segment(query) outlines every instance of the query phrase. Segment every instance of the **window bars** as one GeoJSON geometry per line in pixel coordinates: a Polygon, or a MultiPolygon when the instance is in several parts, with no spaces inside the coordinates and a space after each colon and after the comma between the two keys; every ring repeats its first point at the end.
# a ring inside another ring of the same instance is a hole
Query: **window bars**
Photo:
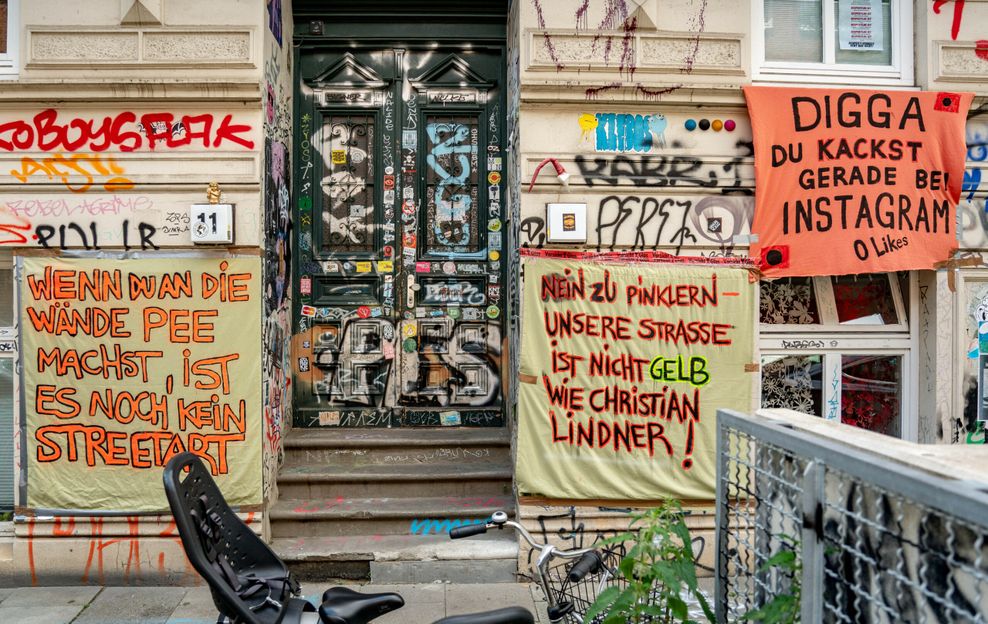
{"type": "Polygon", "coordinates": [[[988,623],[988,479],[978,483],[942,478],[881,456],[850,447],[838,440],[801,431],[784,421],[721,409],[718,413],[718,430],[716,615],[718,623],[733,622],[758,609],[778,607],[787,600],[797,600],[795,621],[856,623],[875,622],[930,624],[943,622],[988,623]]]}

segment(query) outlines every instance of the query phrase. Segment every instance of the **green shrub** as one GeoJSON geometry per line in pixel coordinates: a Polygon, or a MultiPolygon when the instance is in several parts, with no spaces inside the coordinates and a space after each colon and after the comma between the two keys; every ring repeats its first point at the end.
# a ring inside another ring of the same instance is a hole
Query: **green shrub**
{"type": "Polygon", "coordinates": [[[630,531],[605,540],[602,545],[630,542],[630,548],[619,566],[619,574],[626,583],[608,587],[597,598],[586,614],[584,623],[594,622],[599,615],[603,615],[602,624],[695,622],[689,619],[688,606],[683,596],[693,596],[700,604],[708,621],[714,621],[714,616],[705,598],[698,590],[692,543],[679,501],[667,501],[662,506],[634,516],[630,526],[630,531]]]}

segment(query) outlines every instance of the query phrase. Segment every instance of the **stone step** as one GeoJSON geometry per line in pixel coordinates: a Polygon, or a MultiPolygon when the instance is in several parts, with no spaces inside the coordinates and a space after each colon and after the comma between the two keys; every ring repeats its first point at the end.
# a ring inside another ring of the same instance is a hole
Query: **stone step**
{"type": "Polygon", "coordinates": [[[426,535],[431,534],[447,534],[451,528],[483,521],[496,511],[502,510],[512,514],[514,505],[513,498],[507,496],[383,498],[345,498],[341,496],[331,499],[295,500],[282,498],[269,512],[273,537],[335,536],[369,534],[383,535],[406,534],[426,535]]]}
{"type": "Polygon", "coordinates": [[[309,447],[350,447],[363,448],[371,446],[387,446],[399,444],[403,446],[424,445],[428,446],[454,444],[473,446],[482,445],[506,445],[510,443],[510,437],[506,428],[481,428],[443,427],[435,428],[417,427],[415,428],[353,428],[291,429],[285,441],[285,449],[309,447]]]}
{"type": "Polygon", "coordinates": [[[325,464],[285,464],[278,475],[279,498],[298,500],[322,500],[343,498],[442,497],[454,496],[475,497],[510,495],[512,474],[510,462],[479,460],[464,465],[436,464],[421,464],[410,470],[407,466],[366,462],[357,462],[344,466],[325,464]]]}
{"type": "Polygon", "coordinates": [[[276,538],[270,543],[274,551],[302,581],[321,582],[337,579],[369,580],[373,583],[428,583],[438,581],[467,583],[516,582],[518,544],[513,533],[500,531],[460,540],[450,540],[446,535],[372,535],[276,538]]]}
{"type": "Polygon", "coordinates": [[[419,430],[399,429],[354,429],[292,430],[285,442],[286,463],[333,463],[343,465],[364,462],[416,465],[426,463],[441,463],[460,464],[482,459],[508,460],[510,450],[510,439],[506,429],[467,429],[432,428],[419,430]]]}

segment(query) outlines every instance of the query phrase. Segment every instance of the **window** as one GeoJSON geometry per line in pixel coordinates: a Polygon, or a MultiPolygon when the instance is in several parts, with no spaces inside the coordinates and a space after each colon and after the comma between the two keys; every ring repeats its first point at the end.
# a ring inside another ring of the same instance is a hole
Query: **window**
{"type": "Polygon", "coordinates": [[[880,85],[913,85],[912,52],[912,3],[905,0],[764,0],[753,4],[753,76],[754,80],[880,85]]]}
{"type": "Polygon", "coordinates": [[[760,295],[761,404],[762,408],[787,408],[842,422],[885,434],[912,440],[916,438],[916,410],[912,369],[915,364],[915,276],[908,273],[832,277],[790,278],[762,282],[760,295]]]}
{"type": "Polygon", "coordinates": [[[18,61],[20,24],[19,23],[19,0],[0,0],[0,80],[15,78],[19,70],[18,61]]]}

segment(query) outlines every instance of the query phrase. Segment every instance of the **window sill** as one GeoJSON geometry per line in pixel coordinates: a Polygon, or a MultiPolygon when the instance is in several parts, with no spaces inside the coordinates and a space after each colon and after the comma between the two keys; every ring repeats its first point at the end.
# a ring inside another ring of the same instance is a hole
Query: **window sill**
{"type": "Polygon", "coordinates": [[[905,90],[920,90],[911,78],[904,78],[895,73],[887,72],[881,72],[869,73],[849,70],[837,67],[825,69],[814,68],[810,69],[794,67],[785,69],[779,68],[752,70],[752,84],[798,83],[804,85],[818,85],[830,87],[843,87],[866,88],[871,86],[895,88],[905,90]]]}

